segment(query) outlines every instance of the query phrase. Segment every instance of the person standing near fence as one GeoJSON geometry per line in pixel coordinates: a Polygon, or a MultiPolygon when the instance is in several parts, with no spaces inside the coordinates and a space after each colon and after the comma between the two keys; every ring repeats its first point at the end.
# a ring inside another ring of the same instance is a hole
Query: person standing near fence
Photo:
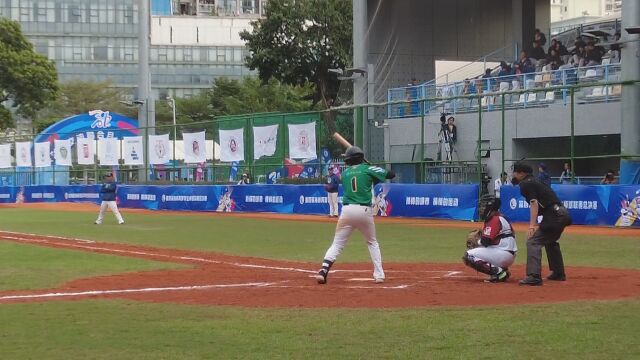
{"type": "Polygon", "coordinates": [[[124,224],[124,221],[118,209],[116,201],[116,195],[117,185],[115,181],[112,173],[107,173],[109,174],[105,175],[104,182],[100,190],[100,196],[101,202],[100,211],[97,219],[95,222],[96,225],[102,224],[105,212],[108,207],[112,212],[115,216],[117,220],[120,225],[124,224]]]}
{"type": "Polygon", "coordinates": [[[329,175],[327,179],[327,184],[325,184],[325,189],[327,192],[329,207],[329,217],[338,217],[338,194],[340,179],[338,175],[338,168],[333,166],[329,168],[329,175]]]}
{"type": "Polygon", "coordinates": [[[564,168],[562,173],[561,174],[559,181],[562,184],[572,184],[573,174],[569,163],[564,163],[564,168]]]}

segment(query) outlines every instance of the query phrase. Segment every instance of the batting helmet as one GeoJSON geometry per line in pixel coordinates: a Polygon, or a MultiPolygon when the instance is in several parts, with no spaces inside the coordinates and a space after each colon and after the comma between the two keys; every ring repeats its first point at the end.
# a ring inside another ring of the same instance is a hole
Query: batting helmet
{"type": "Polygon", "coordinates": [[[363,150],[356,146],[350,146],[343,155],[345,162],[346,163],[350,165],[355,165],[363,162],[364,158],[364,155],[363,150]]]}

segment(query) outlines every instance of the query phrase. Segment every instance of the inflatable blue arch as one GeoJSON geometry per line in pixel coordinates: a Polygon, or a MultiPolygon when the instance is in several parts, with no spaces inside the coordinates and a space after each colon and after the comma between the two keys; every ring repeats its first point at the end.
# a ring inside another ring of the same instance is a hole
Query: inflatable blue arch
{"type": "Polygon", "coordinates": [[[43,142],[47,141],[52,142],[56,139],[63,140],[73,138],[81,133],[83,137],[97,138],[104,137],[111,137],[121,139],[128,136],[138,136],[140,132],[138,126],[138,121],[113,112],[100,110],[94,110],[89,112],[72,116],[59,121],[53,124],[44,130],[34,138],[34,142],[43,142]]]}

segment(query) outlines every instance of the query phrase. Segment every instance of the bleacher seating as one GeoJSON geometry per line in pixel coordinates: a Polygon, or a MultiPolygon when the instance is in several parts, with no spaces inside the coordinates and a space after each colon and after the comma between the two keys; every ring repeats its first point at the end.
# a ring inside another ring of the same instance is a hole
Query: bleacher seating
{"type": "MultiPolygon", "coordinates": [[[[424,112],[437,111],[444,109],[450,112],[461,112],[478,111],[479,106],[488,111],[500,110],[502,103],[500,93],[525,89],[526,93],[505,94],[505,105],[509,107],[548,106],[559,101],[566,106],[569,90],[529,91],[548,88],[552,86],[567,86],[579,83],[593,84],[593,88],[582,88],[575,91],[580,103],[610,101],[619,101],[622,90],[621,85],[605,85],[608,83],[620,81],[621,67],[619,63],[605,63],[599,66],[576,68],[565,68],[558,70],[550,70],[546,65],[542,71],[537,73],[517,74],[486,79],[482,79],[482,92],[479,98],[458,99],[452,100],[446,97],[466,95],[473,96],[477,93],[464,93],[467,88],[464,81],[441,84],[437,84],[433,81],[420,85],[418,93],[418,99],[438,98],[433,101],[425,101],[424,112]]],[[[403,104],[388,105],[388,118],[394,118],[420,115],[420,106],[407,106],[403,104]]],[[[408,88],[399,88],[389,89],[388,101],[407,100],[408,88]]]]}

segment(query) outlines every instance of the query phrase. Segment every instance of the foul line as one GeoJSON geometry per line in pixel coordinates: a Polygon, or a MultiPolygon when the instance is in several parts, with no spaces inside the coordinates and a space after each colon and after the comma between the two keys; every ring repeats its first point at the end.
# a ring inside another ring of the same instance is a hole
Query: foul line
{"type": "Polygon", "coordinates": [[[1,296],[0,301],[5,300],[31,299],[65,297],[71,297],[97,295],[123,294],[130,293],[162,292],[166,291],[203,290],[218,288],[230,288],[253,287],[266,287],[277,283],[263,282],[259,283],[221,284],[213,285],[191,286],[168,287],[160,288],[123,289],[117,290],[98,290],[78,292],[65,292],[26,295],[19,295],[1,296]]]}

